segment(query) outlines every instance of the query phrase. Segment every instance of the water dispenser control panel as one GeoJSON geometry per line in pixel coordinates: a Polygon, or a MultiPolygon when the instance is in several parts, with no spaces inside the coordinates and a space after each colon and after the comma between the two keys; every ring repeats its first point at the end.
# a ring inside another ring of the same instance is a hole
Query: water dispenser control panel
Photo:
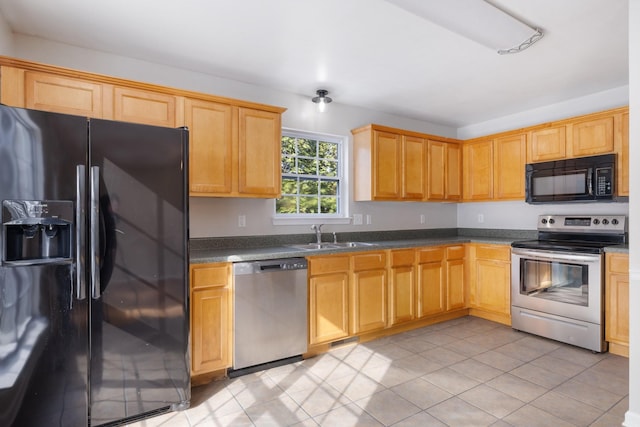
{"type": "Polygon", "coordinates": [[[2,265],[31,265],[72,261],[74,208],[72,201],[50,200],[3,200],[2,205],[2,265]]]}

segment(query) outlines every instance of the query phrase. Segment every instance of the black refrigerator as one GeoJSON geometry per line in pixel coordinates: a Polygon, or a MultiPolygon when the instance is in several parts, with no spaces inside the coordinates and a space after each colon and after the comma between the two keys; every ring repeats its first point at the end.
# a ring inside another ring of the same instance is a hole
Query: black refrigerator
{"type": "Polygon", "coordinates": [[[188,207],[187,172],[188,130],[172,129],[0,106],[0,202],[2,206],[2,227],[0,231],[0,426],[73,426],[120,425],[171,410],[183,410],[190,405],[190,375],[188,288],[188,207]]]}

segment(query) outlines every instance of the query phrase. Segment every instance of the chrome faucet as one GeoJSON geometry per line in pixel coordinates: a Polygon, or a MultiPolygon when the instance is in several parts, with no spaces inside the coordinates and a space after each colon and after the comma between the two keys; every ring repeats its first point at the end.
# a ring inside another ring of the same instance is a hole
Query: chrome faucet
{"type": "Polygon", "coordinates": [[[323,225],[324,224],[315,224],[310,227],[315,231],[317,243],[318,245],[322,244],[322,238],[321,229],[323,225]]]}

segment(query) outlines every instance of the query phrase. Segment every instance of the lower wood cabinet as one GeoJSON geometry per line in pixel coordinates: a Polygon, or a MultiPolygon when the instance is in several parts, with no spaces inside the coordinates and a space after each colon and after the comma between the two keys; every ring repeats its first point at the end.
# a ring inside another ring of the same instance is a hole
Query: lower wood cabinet
{"type": "Polygon", "coordinates": [[[325,343],[341,339],[349,336],[349,255],[329,255],[327,256],[316,256],[308,258],[309,290],[309,341],[310,345],[325,343]]]}
{"type": "Polygon", "coordinates": [[[199,264],[190,266],[191,288],[191,320],[192,354],[192,375],[205,374],[230,367],[232,362],[232,298],[233,292],[232,263],[216,263],[214,264],[199,264]]]}
{"type": "Polygon", "coordinates": [[[351,269],[352,273],[350,310],[351,316],[351,333],[358,334],[383,329],[387,326],[387,302],[388,298],[387,289],[386,253],[382,251],[374,251],[351,255],[351,269]]]}
{"type": "Polygon", "coordinates": [[[629,263],[627,254],[611,253],[607,253],[605,257],[605,266],[606,270],[605,277],[605,338],[609,343],[609,352],[628,357],[629,351],[629,263]]]}
{"type": "Polygon", "coordinates": [[[464,288],[464,260],[465,252],[463,244],[453,246],[447,246],[423,248],[417,250],[418,268],[418,294],[417,298],[418,304],[417,314],[419,318],[454,310],[465,308],[466,302],[464,288]]]}
{"type": "Polygon", "coordinates": [[[467,244],[467,250],[469,297],[470,314],[507,324],[511,322],[510,317],[511,259],[511,249],[509,245],[486,244],[467,244]]]}
{"type": "Polygon", "coordinates": [[[416,251],[413,249],[407,249],[389,250],[388,286],[389,292],[388,307],[389,325],[391,326],[411,321],[416,318],[416,300],[415,296],[416,290],[417,276],[415,263],[416,251]]]}

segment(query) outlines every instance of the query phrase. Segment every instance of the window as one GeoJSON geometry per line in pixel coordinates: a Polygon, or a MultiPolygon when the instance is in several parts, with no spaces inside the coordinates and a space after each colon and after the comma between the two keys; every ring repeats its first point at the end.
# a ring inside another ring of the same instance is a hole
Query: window
{"type": "Polygon", "coordinates": [[[335,136],[288,130],[283,130],[281,146],[282,197],[275,202],[276,218],[312,218],[317,219],[346,218],[343,170],[343,154],[344,138],[335,136]]]}

